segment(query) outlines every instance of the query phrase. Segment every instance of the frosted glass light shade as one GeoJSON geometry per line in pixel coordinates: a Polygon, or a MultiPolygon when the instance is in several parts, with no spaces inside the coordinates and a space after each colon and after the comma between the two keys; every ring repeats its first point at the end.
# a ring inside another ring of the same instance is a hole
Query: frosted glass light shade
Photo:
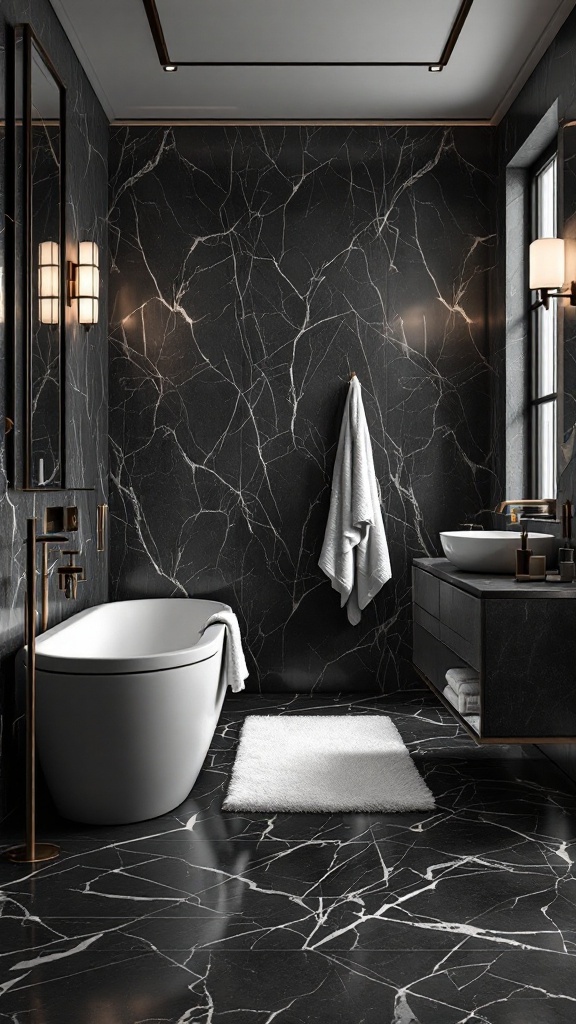
{"type": "Polygon", "coordinates": [[[59,246],[57,242],[47,241],[39,244],[38,271],[38,287],[39,319],[42,324],[58,325],[60,317],[60,277],[59,246]]]}
{"type": "Polygon", "coordinates": [[[95,324],[98,320],[99,274],[99,254],[97,244],[92,242],[80,242],[78,249],[78,262],[76,288],[76,296],[78,300],[78,319],[81,324],[95,324]]]}
{"type": "Polygon", "coordinates": [[[529,249],[529,286],[531,290],[561,288],[565,279],[565,259],[564,240],[555,238],[541,238],[531,242],[529,249]]]}

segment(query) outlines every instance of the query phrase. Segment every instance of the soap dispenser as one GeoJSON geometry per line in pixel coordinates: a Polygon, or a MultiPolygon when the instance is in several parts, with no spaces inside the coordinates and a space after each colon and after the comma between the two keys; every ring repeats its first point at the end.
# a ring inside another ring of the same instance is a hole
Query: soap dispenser
{"type": "Polygon", "coordinates": [[[574,578],[574,550],[572,546],[572,524],[573,508],[571,500],[566,500],[562,506],[562,533],[563,541],[558,553],[559,563],[558,567],[563,580],[569,580],[574,578]]]}
{"type": "Polygon", "coordinates": [[[532,550],[528,548],[528,528],[523,525],[521,535],[521,548],[516,550],[516,577],[529,576],[530,558],[532,555],[532,550]]]}

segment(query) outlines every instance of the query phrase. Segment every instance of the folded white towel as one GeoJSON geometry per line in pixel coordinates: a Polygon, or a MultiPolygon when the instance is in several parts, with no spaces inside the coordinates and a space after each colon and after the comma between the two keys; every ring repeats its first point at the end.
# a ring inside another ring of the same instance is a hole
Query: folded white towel
{"type": "Polygon", "coordinates": [[[447,685],[443,692],[444,697],[459,711],[475,731],[479,732],[480,726],[480,718],[478,714],[465,713],[461,711],[458,702],[459,698],[458,697],[449,685],[447,685]]]}
{"type": "Polygon", "coordinates": [[[473,688],[465,691],[469,693],[480,692],[480,676],[477,671],[466,666],[459,669],[448,669],[446,676],[446,682],[450,684],[453,690],[459,693],[462,686],[469,684],[473,688]],[[475,692],[474,686],[478,687],[475,692]]]}
{"type": "Polygon", "coordinates": [[[204,626],[199,632],[203,633],[210,625],[221,623],[226,627],[226,631],[224,655],[224,669],[226,682],[231,688],[233,692],[239,692],[245,688],[245,680],[249,674],[245,660],[237,617],[231,609],[222,609],[209,617],[204,626]]]}
{"type": "Polygon", "coordinates": [[[478,713],[480,712],[480,698],[479,694],[467,695],[460,693],[456,693],[449,683],[449,688],[455,699],[454,703],[460,713],[464,715],[478,713]]]}
{"type": "Polygon", "coordinates": [[[480,693],[480,688],[479,683],[467,682],[457,683],[449,682],[449,684],[455,693],[459,696],[470,698],[478,698],[480,693]]]}
{"type": "Polygon", "coordinates": [[[371,444],[361,396],[361,387],[357,378],[353,376],[349,387],[340,434],[334,469],[329,514],[319,564],[341,596],[341,606],[347,605],[347,617],[354,626],[360,622],[361,612],[391,577],[391,567],[381,511],[379,492],[375,474],[371,444]]]}
{"type": "Polygon", "coordinates": [[[452,701],[462,715],[480,713],[480,679],[478,673],[468,667],[447,669],[446,680],[450,689],[456,697],[456,702],[452,701]]]}
{"type": "Polygon", "coordinates": [[[472,669],[468,668],[452,668],[447,670],[445,677],[447,681],[455,693],[470,696],[480,694],[480,679],[479,674],[472,669]]]}

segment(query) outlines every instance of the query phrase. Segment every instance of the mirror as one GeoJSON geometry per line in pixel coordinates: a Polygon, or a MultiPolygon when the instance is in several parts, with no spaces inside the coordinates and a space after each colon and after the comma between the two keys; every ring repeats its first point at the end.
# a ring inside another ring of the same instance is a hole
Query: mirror
{"type": "Polygon", "coordinates": [[[64,487],[63,384],[63,344],[65,316],[64,199],[64,116],[65,90],[48,57],[34,36],[29,25],[16,29],[14,53],[14,268],[15,300],[14,325],[14,484],[27,489],[64,487]]]}

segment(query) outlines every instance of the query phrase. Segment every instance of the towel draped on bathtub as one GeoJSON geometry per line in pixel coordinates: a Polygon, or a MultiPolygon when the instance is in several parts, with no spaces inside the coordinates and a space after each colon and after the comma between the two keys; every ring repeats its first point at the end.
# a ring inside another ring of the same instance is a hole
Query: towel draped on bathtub
{"type": "Polygon", "coordinates": [[[245,660],[237,617],[231,609],[222,609],[211,615],[207,620],[200,632],[203,633],[210,625],[221,624],[225,625],[226,634],[224,648],[224,670],[227,683],[233,692],[239,692],[245,688],[245,680],[249,674],[245,660]]]}

